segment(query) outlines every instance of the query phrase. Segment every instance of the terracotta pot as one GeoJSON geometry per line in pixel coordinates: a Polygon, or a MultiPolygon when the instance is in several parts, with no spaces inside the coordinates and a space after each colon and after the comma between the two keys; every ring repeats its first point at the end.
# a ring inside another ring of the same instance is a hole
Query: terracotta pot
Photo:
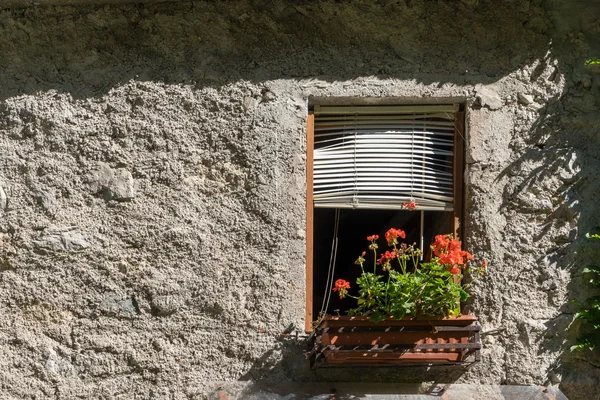
{"type": "Polygon", "coordinates": [[[313,349],[311,354],[313,366],[346,366],[369,365],[378,366],[401,365],[427,365],[470,364],[479,360],[479,353],[481,346],[479,335],[480,327],[475,316],[464,315],[457,317],[445,318],[421,317],[396,320],[392,318],[376,323],[370,322],[369,317],[330,316],[323,319],[315,330],[313,349]]]}

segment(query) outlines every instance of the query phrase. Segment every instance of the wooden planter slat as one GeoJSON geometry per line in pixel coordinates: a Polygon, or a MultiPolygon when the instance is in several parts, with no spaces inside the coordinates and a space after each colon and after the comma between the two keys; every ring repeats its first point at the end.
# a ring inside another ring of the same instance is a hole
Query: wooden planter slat
{"type": "Polygon", "coordinates": [[[335,345],[350,345],[354,344],[359,345],[392,344],[413,344],[420,340],[430,341],[429,343],[434,343],[439,338],[446,340],[454,339],[461,340],[461,333],[464,335],[464,331],[455,333],[449,332],[439,332],[436,334],[429,332],[376,332],[372,333],[366,332],[360,332],[358,333],[325,333],[321,335],[321,344],[326,345],[332,344],[335,345]]]}
{"type": "Polygon", "coordinates": [[[392,318],[376,323],[370,322],[368,317],[327,317],[316,327],[313,348],[311,352],[313,367],[328,366],[352,366],[429,365],[465,365],[479,361],[479,353],[481,346],[479,335],[480,327],[475,316],[462,316],[454,318],[433,318],[429,317],[397,320],[392,318]]]}
{"type": "Polygon", "coordinates": [[[364,345],[328,345],[324,346],[324,349],[336,351],[358,351],[356,350],[373,352],[382,351],[386,352],[400,350],[409,350],[418,352],[421,350],[426,350],[441,349],[448,350],[456,348],[461,350],[466,349],[480,349],[480,344],[476,343],[446,343],[442,344],[434,343],[429,343],[425,340],[419,340],[420,343],[405,344],[386,344],[364,345]]]}
{"type": "Polygon", "coordinates": [[[319,334],[337,332],[337,333],[358,332],[407,332],[411,331],[416,332],[466,331],[479,331],[481,327],[477,325],[475,326],[470,325],[468,326],[445,326],[433,325],[421,326],[417,325],[409,326],[387,326],[347,326],[333,327],[317,328],[316,331],[319,334]]]}
{"type": "Polygon", "coordinates": [[[427,354],[423,353],[368,353],[352,352],[348,353],[340,352],[331,352],[325,355],[328,364],[348,366],[353,366],[357,364],[367,364],[375,366],[381,364],[384,366],[403,364],[444,364],[460,362],[460,355],[456,353],[431,353],[427,354]]]}
{"type": "Polygon", "coordinates": [[[469,325],[477,320],[476,316],[466,315],[453,318],[420,317],[416,319],[406,319],[396,320],[391,318],[377,323],[371,322],[369,317],[350,317],[346,316],[328,317],[319,324],[318,328],[333,327],[351,327],[365,326],[369,327],[386,326],[465,326],[469,325]]]}

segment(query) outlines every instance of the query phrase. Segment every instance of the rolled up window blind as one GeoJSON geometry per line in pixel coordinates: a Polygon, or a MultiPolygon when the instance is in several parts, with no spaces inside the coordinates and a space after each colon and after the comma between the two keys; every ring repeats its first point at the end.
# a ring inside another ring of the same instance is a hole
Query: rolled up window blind
{"type": "Polygon", "coordinates": [[[403,208],[403,203],[416,200],[420,210],[453,211],[454,118],[459,105],[436,105],[432,106],[360,106],[354,107],[328,106],[315,106],[314,133],[313,196],[314,207],[335,208],[388,209],[403,208]]]}

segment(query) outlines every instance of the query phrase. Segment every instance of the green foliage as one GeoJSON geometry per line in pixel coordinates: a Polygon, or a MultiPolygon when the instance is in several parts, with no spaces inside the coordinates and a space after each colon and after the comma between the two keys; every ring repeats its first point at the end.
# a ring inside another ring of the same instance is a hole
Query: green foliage
{"type": "MultiPolygon", "coordinates": [[[[600,346],[600,295],[588,297],[583,303],[578,303],[580,311],[575,314],[575,318],[583,320],[588,331],[579,338],[576,344],[571,347],[571,351],[578,350],[588,350],[592,351],[598,346],[600,346]]],[[[585,267],[583,271],[584,276],[588,277],[590,282],[597,290],[600,294],[600,266],[596,265],[585,267]]],[[[587,234],[586,237],[593,240],[600,240],[600,234],[587,234]]]]}
{"type": "Polygon", "coordinates": [[[589,59],[585,61],[584,65],[600,65],[600,58],[594,58],[596,57],[589,59]]]}
{"type": "Polygon", "coordinates": [[[468,294],[459,283],[461,275],[454,275],[436,261],[427,263],[422,263],[411,273],[404,274],[393,269],[389,271],[387,284],[384,280],[384,276],[371,273],[365,273],[356,281],[359,287],[358,306],[347,313],[351,315],[371,315],[371,322],[380,322],[390,315],[398,319],[408,316],[414,317],[418,315],[431,316],[455,316],[460,314],[460,301],[467,300],[468,294]]]}
{"type": "MultiPolygon", "coordinates": [[[[377,260],[376,235],[367,238],[373,242],[369,247],[375,260],[372,272],[364,272],[365,252],[357,259],[356,264],[360,266],[362,273],[356,281],[358,288],[358,296],[353,296],[345,290],[340,291],[340,297],[351,297],[357,300],[357,307],[348,311],[349,316],[370,316],[372,322],[379,322],[390,316],[399,319],[405,317],[426,316],[447,317],[460,315],[460,302],[468,299],[468,294],[461,284],[462,272],[469,271],[475,278],[483,272],[483,267],[473,270],[465,266],[467,252],[460,251],[460,243],[452,239],[451,235],[439,235],[439,239],[447,246],[437,252],[441,255],[448,255],[447,243],[453,244],[456,264],[445,264],[440,261],[440,257],[434,257],[432,261],[424,263],[417,262],[422,252],[411,245],[399,244],[393,236],[387,243],[394,248],[392,252],[387,251],[377,260]]],[[[345,284],[349,284],[341,279],[340,288],[345,284]]]]}

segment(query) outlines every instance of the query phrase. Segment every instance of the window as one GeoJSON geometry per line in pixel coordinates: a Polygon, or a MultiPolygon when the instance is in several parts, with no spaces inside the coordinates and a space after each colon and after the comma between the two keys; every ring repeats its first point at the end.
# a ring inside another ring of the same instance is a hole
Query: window
{"type": "Polygon", "coordinates": [[[310,331],[312,322],[321,312],[331,313],[335,310],[342,312],[351,307],[351,299],[340,300],[330,295],[333,280],[342,277],[353,282],[355,268],[349,267],[366,245],[365,236],[375,233],[381,234],[391,227],[400,227],[406,231],[408,240],[417,242],[421,249],[428,249],[431,241],[436,234],[452,232],[460,239],[461,235],[464,137],[463,133],[464,115],[458,104],[441,105],[371,106],[335,106],[315,105],[308,117],[307,136],[307,299],[306,331],[310,331]],[[409,210],[408,205],[414,201],[418,206],[416,210],[409,210]]]}

